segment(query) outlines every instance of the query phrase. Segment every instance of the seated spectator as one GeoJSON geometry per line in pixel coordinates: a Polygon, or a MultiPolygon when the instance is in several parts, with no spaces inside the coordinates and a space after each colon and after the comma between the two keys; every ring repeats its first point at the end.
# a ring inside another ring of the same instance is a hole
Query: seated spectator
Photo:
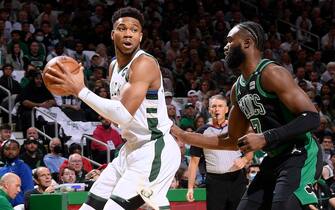
{"type": "MultiPolygon", "coordinates": [[[[3,67],[3,74],[0,78],[0,86],[2,86],[8,90],[9,90],[12,95],[21,93],[21,87],[19,83],[19,82],[14,79],[12,74],[14,70],[13,66],[9,64],[5,64],[3,67]]],[[[7,97],[8,97],[7,93],[2,90],[0,90],[0,103],[7,97]]]]}
{"type": "Polygon", "coordinates": [[[65,183],[76,183],[76,174],[74,170],[74,169],[68,167],[64,167],[62,171],[61,170],[60,178],[60,182],[59,182],[60,184],[65,183]]]}
{"type": "Polygon", "coordinates": [[[185,105],[185,109],[183,111],[183,115],[180,120],[180,127],[183,128],[191,126],[193,127],[194,125],[195,115],[196,111],[194,105],[192,103],[188,103],[185,105]]]}
{"type": "Polygon", "coordinates": [[[35,40],[32,40],[30,44],[28,53],[24,55],[23,59],[24,63],[24,65],[32,64],[33,65],[42,70],[45,64],[45,60],[46,54],[45,56],[45,51],[42,44],[35,40]]]}
{"type": "Polygon", "coordinates": [[[12,53],[7,55],[6,58],[5,62],[8,64],[12,65],[14,69],[19,70],[23,70],[24,68],[23,56],[24,56],[23,52],[18,43],[13,43],[11,51],[12,53]]]}
{"type": "MultiPolygon", "coordinates": [[[[12,32],[11,30],[11,41],[8,42],[7,47],[8,50],[13,49],[12,45],[14,45],[16,43],[20,45],[20,49],[22,49],[24,54],[27,54],[28,52],[28,48],[26,44],[21,40],[23,40],[21,36],[21,31],[17,30],[13,30],[12,32]]],[[[7,52],[10,54],[13,52],[9,51],[7,52]]]]}
{"type": "Polygon", "coordinates": [[[88,172],[84,170],[83,165],[82,156],[79,154],[75,153],[69,156],[69,165],[68,163],[69,168],[75,169],[74,170],[76,174],[76,182],[79,183],[84,183],[85,181],[85,176],[87,173],[88,172]]]}
{"type": "Polygon", "coordinates": [[[257,164],[252,164],[248,166],[247,173],[247,177],[249,181],[249,185],[253,179],[254,179],[256,175],[260,170],[260,166],[257,164]]]}
{"type": "Polygon", "coordinates": [[[109,149],[105,146],[94,141],[91,142],[91,146],[93,157],[94,160],[100,163],[107,163],[107,158],[106,160],[107,155],[107,151],[110,152],[111,162],[114,158],[114,154],[116,149],[120,148],[123,142],[121,138],[120,134],[116,129],[111,126],[111,121],[100,116],[100,117],[102,124],[97,126],[93,133],[93,138],[94,138],[108,144],[109,149]]]}
{"type": "Polygon", "coordinates": [[[11,172],[19,176],[22,182],[21,188],[21,192],[13,199],[12,198],[10,202],[14,206],[25,203],[24,202],[24,193],[29,190],[33,189],[34,185],[33,184],[32,173],[30,167],[25,163],[21,160],[19,158],[20,145],[19,144],[16,140],[9,139],[2,144],[1,152],[3,159],[5,163],[4,167],[0,168],[0,177],[9,172],[11,172]]]}
{"type": "Polygon", "coordinates": [[[54,50],[49,53],[46,59],[47,63],[49,61],[53,58],[59,56],[69,56],[69,53],[67,49],[65,48],[63,43],[60,42],[56,44],[54,50]]]}
{"type": "Polygon", "coordinates": [[[18,194],[20,192],[21,186],[21,182],[20,177],[13,173],[7,173],[3,175],[0,180],[0,209],[5,210],[13,210],[13,208],[10,202],[9,203],[10,199],[14,199],[18,194]]]}
{"type": "Polygon", "coordinates": [[[322,73],[321,77],[320,79],[322,83],[326,83],[334,78],[335,74],[335,62],[329,62],[326,67],[326,71],[322,73]]]}
{"type": "Polygon", "coordinates": [[[43,159],[45,166],[47,166],[50,170],[52,174],[53,178],[57,180],[59,169],[61,165],[66,159],[67,158],[62,157],[62,146],[61,141],[60,139],[55,137],[50,141],[49,146],[50,153],[46,154],[43,159]]]}
{"type": "Polygon", "coordinates": [[[39,134],[37,128],[33,127],[31,127],[26,130],[26,138],[29,139],[27,138],[32,138],[38,142],[38,149],[39,149],[41,153],[42,151],[43,157],[46,153],[47,155],[47,151],[46,148],[48,147],[48,143],[50,142],[45,141],[41,139],[40,140],[39,134]]]}
{"type": "MultiPolygon", "coordinates": [[[[80,145],[76,143],[72,143],[69,148],[69,155],[76,154],[74,153],[81,154],[82,149],[80,145]]],[[[82,158],[83,166],[84,170],[88,172],[92,170],[93,168],[89,160],[82,158]]],[[[65,160],[61,165],[59,171],[60,175],[66,166],[67,168],[69,164],[68,160],[65,160]]]]}
{"type": "MultiPolygon", "coordinates": [[[[12,129],[10,125],[8,124],[2,124],[0,127],[0,148],[1,150],[1,146],[3,142],[9,139],[11,139],[12,135],[12,129]]],[[[0,158],[1,160],[1,156],[0,158]]]]}
{"type": "Polygon", "coordinates": [[[33,137],[27,137],[27,138],[24,142],[24,150],[20,156],[20,157],[25,163],[29,165],[31,169],[35,169],[36,168],[44,165],[43,158],[44,155],[43,155],[42,151],[38,149],[39,142],[33,137]]]}
{"type": "Polygon", "coordinates": [[[29,191],[26,192],[24,196],[24,204],[25,210],[29,210],[29,201],[32,194],[36,194],[51,193],[55,191],[55,184],[53,184],[51,174],[49,169],[45,167],[39,167],[35,169],[33,173],[34,182],[35,182],[37,186],[33,189],[29,191]]]}
{"type": "Polygon", "coordinates": [[[21,120],[20,121],[25,123],[21,123],[21,129],[23,130],[27,130],[31,125],[31,112],[33,108],[38,107],[49,108],[55,106],[56,104],[54,97],[45,86],[43,82],[41,73],[39,72],[33,72],[32,77],[33,79],[26,87],[22,89],[22,93],[18,96],[18,100],[21,104],[18,111],[18,116],[21,120]]]}

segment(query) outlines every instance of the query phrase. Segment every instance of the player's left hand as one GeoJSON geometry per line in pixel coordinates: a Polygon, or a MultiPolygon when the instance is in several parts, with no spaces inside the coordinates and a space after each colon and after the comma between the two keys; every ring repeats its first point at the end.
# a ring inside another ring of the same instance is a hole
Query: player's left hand
{"type": "Polygon", "coordinates": [[[249,133],[238,139],[238,145],[240,149],[243,153],[251,152],[252,151],[256,151],[262,149],[266,144],[266,142],[263,134],[249,133]]]}

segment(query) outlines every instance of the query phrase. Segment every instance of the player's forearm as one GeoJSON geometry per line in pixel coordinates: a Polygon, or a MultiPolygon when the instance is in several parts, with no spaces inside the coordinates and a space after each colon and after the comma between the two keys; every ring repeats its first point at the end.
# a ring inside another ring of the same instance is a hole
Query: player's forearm
{"type": "Polygon", "coordinates": [[[317,128],[319,126],[320,122],[320,117],[318,113],[316,112],[303,112],[296,118],[287,124],[280,127],[269,130],[264,132],[264,137],[266,141],[266,144],[265,149],[271,149],[276,147],[291,140],[293,138],[303,134],[307,132],[317,128]]]}
{"type": "Polygon", "coordinates": [[[202,148],[213,149],[235,150],[238,150],[237,143],[232,139],[225,135],[215,136],[209,137],[201,134],[190,132],[188,132],[184,131],[180,133],[179,138],[180,139],[184,142],[191,145],[197,146],[202,148]]]}
{"type": "Polygon", "coordinates": [[[93,109],[105,118],[110,120],[118,124],[123,127],[128,125],[133,119],[132,115],[127,110],[120,101],[108,99],[100,97],[88,89],[84,88],[79,92],[78,97],[82,100],[93,109]]]}

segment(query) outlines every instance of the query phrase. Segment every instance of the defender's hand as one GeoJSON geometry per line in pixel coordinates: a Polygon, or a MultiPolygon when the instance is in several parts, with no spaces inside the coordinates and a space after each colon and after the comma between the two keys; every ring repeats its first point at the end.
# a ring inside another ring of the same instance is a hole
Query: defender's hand
{"type": "Polygon", "coordinates": [[[261,134],[249,133],[238,139],[238,145],[240,149],[243,153],[251,152],[252,151],[256,151],[262,149],[266,144],[266,142],[263,134],[261,134]]]}
{"type": "Polygon", "coordinates": [[[181,136],[181,135],[184,131],[176,125],[174,123],[171,128],[171,134],[178,140],[182,141],[181,136]]]}

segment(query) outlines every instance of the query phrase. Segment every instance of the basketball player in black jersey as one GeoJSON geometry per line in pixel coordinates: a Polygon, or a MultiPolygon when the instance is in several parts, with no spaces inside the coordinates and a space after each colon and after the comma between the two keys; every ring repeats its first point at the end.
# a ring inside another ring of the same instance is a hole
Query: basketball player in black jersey
{"type": "Polygon", "coordinates": [[[233,86],[231,92],[232,107],[229,116],[228,134],[215,137],[206,137],[200,134],[186,132],[175,126],[172,129],[172,133],[179,139],[187,143],[197,146],[212,149],[228,149],[235,150],[238,146],[243,153],[251,151],[263,150],[268,153],[261,164],[261,169],[244,195],[237,209],[242,210],[293,210],[316,209],[317,198],[311,187],[321,174],[322,160],[321,151],[317,142],[309,132],[319,126],[319,116],[313,104],[305,93],[294,81],[289,71],[267,59],[262,59],[264,39],[264,31],[259,24],[252,22],[243,22],[232,28],[227,37],[227,45],[225,46],[226,62],[231,69],[240,70],[241,75],[233,86]],[[250,124],[256,133],[247,133],[250,124]]]}

